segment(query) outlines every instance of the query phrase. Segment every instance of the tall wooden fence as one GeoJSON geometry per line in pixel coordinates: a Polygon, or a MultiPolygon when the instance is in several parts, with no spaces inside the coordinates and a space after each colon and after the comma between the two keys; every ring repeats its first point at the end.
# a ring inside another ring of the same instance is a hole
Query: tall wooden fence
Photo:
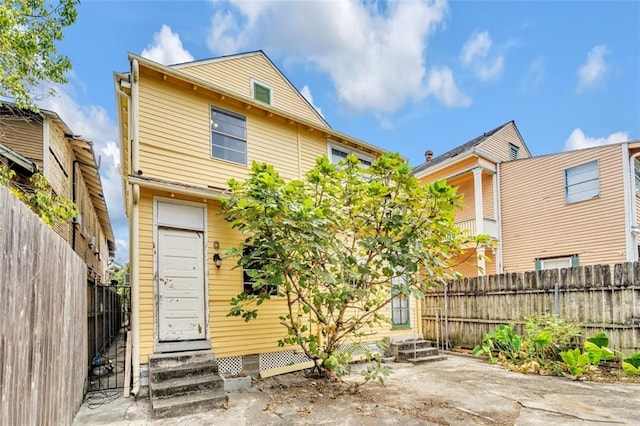
{"type": "Polygon", "coordinates": [[[11,195],[5,186],[0,187],[0,425],[69,425],[82,402],[87,372],[86,266],[65,241],[45,225],[22,203],[11,195]]]}
{"type": "Polygon", "coordinates": [[[609,265],[588,266],[536,272],[514,273],[472,278],[450,282],[446,286],[431,289],[426,296],[422,316],[423,328],[426,338],[434,340],[439,333],[450,346],[472,347],[481,342],[484,335],[500,324],[514,323],[522,325],[525,317],[543,313],[557,314],[562,318],[573,320],[580,325],[584,336],[588,337],[602,330],[609,336],[611,347],[628,352],[640,350],[640,263],[615,264],[613,271],[609,265]],[[439,312],[444,319],[443,326],[439,327],[434,312],[439,312]]]}

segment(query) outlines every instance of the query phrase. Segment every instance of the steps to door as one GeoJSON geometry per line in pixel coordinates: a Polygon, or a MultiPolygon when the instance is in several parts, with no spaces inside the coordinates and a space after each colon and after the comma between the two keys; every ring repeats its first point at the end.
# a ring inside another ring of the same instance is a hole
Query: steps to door
{"type": "Polygon", "coordinates": [[[212,352],[209,350],[166,354],[155,354],[149,356],[149,378],[150,394],[153,417],[158,418],[172,417],[201,412],[223,407],[228,401],[228,397],[224,390],[224,383],[218,372],[218,365],[212,352]]]}
{"type": "Polygon", "coordinates": [[[446,356],[440,354],[438,348],[432,346],[431,342],[419,339],[405,341],[392,343],[391,345],[392,353],[395,353],[398,361],[403,361],[416,364],[421,363],[440,361],[446,359],[446,356]]]}

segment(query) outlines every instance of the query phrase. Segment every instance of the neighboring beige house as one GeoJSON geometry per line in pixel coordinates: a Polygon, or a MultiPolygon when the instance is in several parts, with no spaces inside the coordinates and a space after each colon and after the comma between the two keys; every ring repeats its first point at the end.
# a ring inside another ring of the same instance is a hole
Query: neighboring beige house
{"type": "MultiPolygon", "coordinates": [[[[132,314],[134,387],[151,356],[167,352],[213,350],[222,371],[238,371],[246,369],[266,375],[308,367],[302,355],[293,348],[280,348],[277,343],[284,331],[277,318],[284,313],[286,303],[278,298],[264,302],[256,320],[246,324],[241,318],[228,317],[231,299],[250,285],[234,260],[219,257],[229,247],[242,245],[243,236],[233,230],[221,214],[220,198],[225,196],[229,178],[243,179],[248,176],[253,161],[272,163],[284,179],[302,178],[314,165],[317,157],[327,155],[336,162],[351,152],[369,165],[383,150],[332,129],[318,112],[312,107],[262,51],[167,66],[130,54],[131,72],[115,74],[122,166],[127,212],[130,222],[130,265],[132,289],[132,314]]],[[[419,308],[413,301],[396,304],[393,326],[380,332],[378,337],[420,332],[419,308]]]]}
{"type": "Polygon", "coordinates": [[[596,264],[611,264],[638,260],[637,235],[640,231],[638,199],[640,174],[636,157],[640,155],[640,142],[630,142],[540,156],[532,158],[514,122],[508,122],[448,152],[436,157],[428,150],[426,161],[414,169],[414,174],[424,183],[444,178],[464,196],[463,208],[456,214],[456,221],[462,230],[471,235],[488,233],[497,244],[496,250],[478,250],[489,258],[488,262],[482,261],[473,250],[468,250],[466,258],[457,259],[456,270],[466,276],[489,275],[497,273],[516,272],[596,264]]]}
{"type": "Polygon", "coordinates": [[[471,247],[460,257],[454,260],[455,269],[465,276],[489,275],[501,270],[501,250],[503,246],[500,234],[500,225],[501,221],[499,203],[499,167],[502,163],[522,158],[527,158],[531,155],[514,122],[510,121],[487,132],[445,153],[435,156],[432,150],[426,151],[425,162],[415,168],[413,173],[423,183],[444,179],[451,185],[458,187],[458,193],[464,195],[463,208],[456,213],[456,224],[468,235],[488,234],[497,245],[495,249],[480,249],[476,254],[475,247],[471,247]]]}
{"type": "Polygon", "coordinates": [[[24,181],[34,173],[39,172],[46,177],[55,193],[59,196],[73,200],[81,214],[71,221],[55,225],[54,230],[64,238],[84,261],[88,269],[88,279],[100,284],[108,284],[108,263],[116,248],[92,143],[74,134],[55,112],[41,109],[38,113],[22,110],[7,102],[0,106],[0,161],[5,161],[24,181]]]}
{"type": "Polygon", "coordinates": [[[502,228],[502,272],[516,272],[542,269],[599,264],[612,264],[638,260],[638,191],[640,187],[637,183],[639,175],[636,156],[640,155],[640,142],[628,142],[553,154],[500,164],[500,197],[502,228]]]}

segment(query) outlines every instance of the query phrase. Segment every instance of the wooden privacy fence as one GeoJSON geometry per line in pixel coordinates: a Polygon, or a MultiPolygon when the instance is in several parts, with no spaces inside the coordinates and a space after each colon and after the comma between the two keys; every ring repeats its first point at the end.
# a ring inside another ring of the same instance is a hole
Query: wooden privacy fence
{"type": "Polygon", "coordinates": [[[11,195],[5,186],[0,187],[0,425],[55,425],[70,424],[82,402],[87,373],[86,286],[86,266],[62,238],[49,228],[21,202],[11,195]]]}
{"type": "Polygon", "coordinates": [[[577,322],[581,326],[583,335],[589,337],[602,330],[610,337],[610,347],[627,352],[640,350],[640,310],[637,305],[640,301],[640,263],[615,264],[613,271],[609,265],[587,266],[535,272],[513,273],[471,278],[450,282],[445,286],[435,287],[427,292],[423,306],[422,319],[425,338],[434,340],[440,332],[449,346],[472,347],[481,342],[484,335],[500,324],[512,323],[522,325],[524,317],[545,313],[556,314],[560,317],[577,322]],[[433,314],[439,308],[444,318],[443,330],[438,330],[437,317],[433,314]]]}

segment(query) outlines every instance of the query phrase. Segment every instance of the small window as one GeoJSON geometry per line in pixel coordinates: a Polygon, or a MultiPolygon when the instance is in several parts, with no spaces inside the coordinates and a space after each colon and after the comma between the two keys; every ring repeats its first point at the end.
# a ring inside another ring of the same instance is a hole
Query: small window
{"type": "Polygon", "coordinates": [[[536,261],[536,271],[545,270],[575,267],[579,266],[578,255],[574,255],[572,256],[567,256],[550,258],[538,259],[536,261]]]}
{"type": "Polygon", "coordinates": [[[510,160],[515,160],[519,158],[519,147],[515,145],[510,143],[509,146],[509,156],[510,160]]]}
{"type": "Polygon", "coordinates": [[[212,107],[211,110],[211,139],[212,149],[211,153],[212,157],[240,164],[247,165],[247,145],[246,118],[231,112],[212,107]]]}
{"type": "Polygon", "coordinates": [[[252,91],[254,99],[267,104],[271,105],[272,101],[271,100],[271,88],[266,85],[253,81],[252,86],[252,91]]]}
{"type": "MultiPolygon", "coordinates": [[[[272,285],[264,286],[259,289],[254,289],[253,285],[256,281],[251,275],[250,271],[258,270],[262,270],[262,263],[257,259],[252,261],[248,264],[243,267],[243,291],[247,294],[256,296],[262,293],[267,293],[270,295],[277,295],[277,285],[272,285]]],[[[249,246],[245,246],[243,250],[243,256],[251,255],[253,251],[253,247],[249,246]]]]}
{"type": "Polygon", "coordinates": [[[636,196],[640,196],[640,162],[638,159],[634,159],[634,168],[635,184],[636,196]]]}
{"type": "Polygon", "coordinates": [[[565,199],[566,203],[570,203],[597,198],[599,195],[599,181],[598,160],[594,161],[570,168],[565,170],[565,199]]]}
{"type": "Polygon", "coordinates": [[[348,155],[352,154],[358,157],[360,164],[364,167],[370,167],[372,164],[372,159],[369,157],[355,150],[351,150],[346,148],[332,146],[330,150],[331,155],[330,158],[331,162],[335,164],[346,158],[348,155]]]}
{"type": "MultiPolygon", "coordinates": [[[[391,304],[391,310],[392,328],[410,328],[410,309],[409,298],[402,294],[398,294],[393,297],[391,304]]],[[[392,278],[392,292],[397,287],[403,285],[406,280],[406,276],[401,276],[392,278]]]]}

